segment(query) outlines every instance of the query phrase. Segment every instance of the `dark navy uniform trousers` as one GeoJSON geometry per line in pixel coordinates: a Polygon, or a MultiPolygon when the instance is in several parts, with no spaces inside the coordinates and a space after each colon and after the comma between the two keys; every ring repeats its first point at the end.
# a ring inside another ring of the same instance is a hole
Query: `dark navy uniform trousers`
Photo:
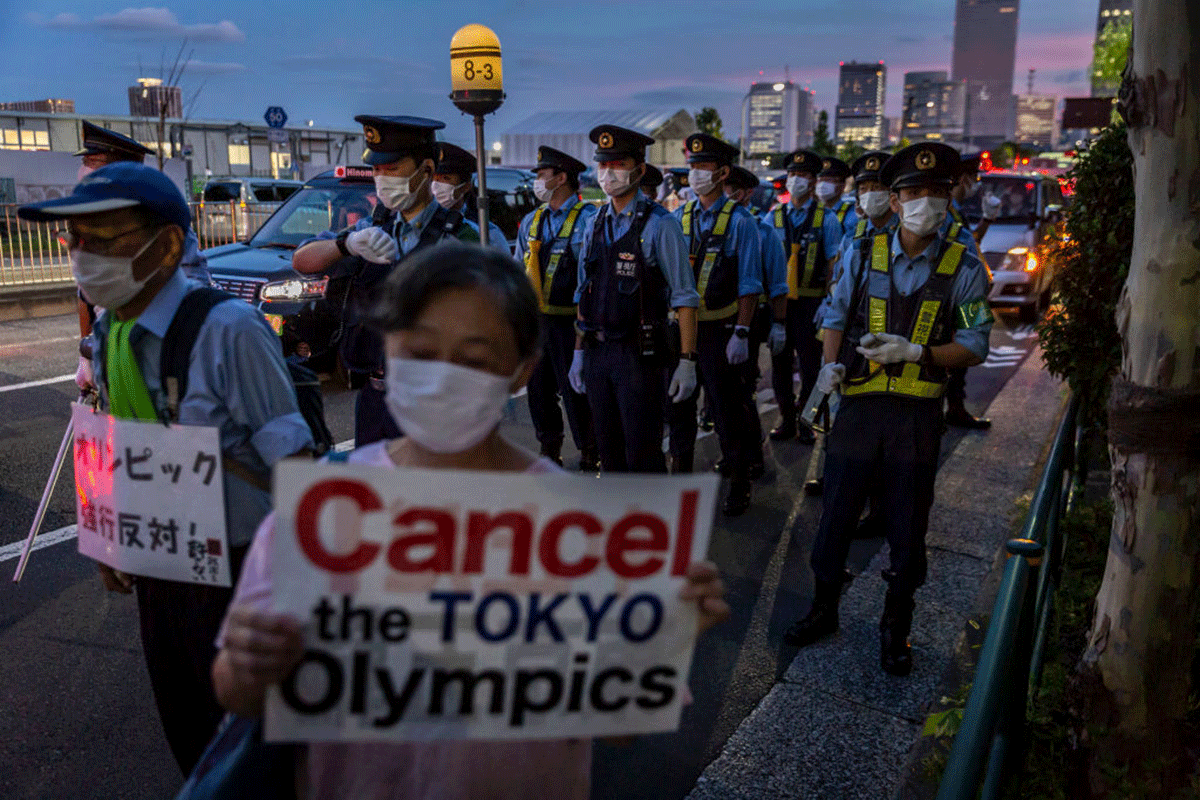
{"type": "Polygon", "coordinates": [[[545,448],[558,449],[564,440],[563,410],[565,410],[575,446],[582,452],[596,447],[587,397],[576,393],[570,386],[568,374],[573,356],[576,336],[574,316],[543,314],[541,318],[546,333],[542,356],[530,377],[527,392],[530,413],[539,443],[545,448]]]}
{"type": "Polygon", "coordinates": [[[659,356],[643,357],[636,337],[590,342],[585,352],[584,365],[584,381],[603,469],[607,472],[666,473],[666,463],[662,447],[665,359],[659,356]]]}
{"type": "Polygon", "coordinates": [[[806,402],[814,386],[822,361],[822,343],[816,340],[817,328],[814,317],[824,298],[802,298],[787,300],[786,343],[784,349],[779,355],[772,358],[772,382],[781,417],[785,420],[796,413],[797,404],[793,381],[793,358],[797,360],[801,377],[800,404],[806,402]]]}

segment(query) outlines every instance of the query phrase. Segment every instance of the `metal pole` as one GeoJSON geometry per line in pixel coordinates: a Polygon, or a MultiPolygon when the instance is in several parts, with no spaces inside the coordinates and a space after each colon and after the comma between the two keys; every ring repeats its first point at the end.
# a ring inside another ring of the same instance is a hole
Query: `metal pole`
{"type": "Polygon", "coordinates": [[[484,115],[475,115],[474,120],[476,136],[476,144],[478,187],[478,195],[477,199],[479,228],[481,244],[485,247],[489,245],[488,203],[486,189],[486,162],[484,144],[484,115]]]}
{"type": "Polygon", "coordinates": [[[67,451],[71,443],[73,431],[73,420],[68,423],[48,480],[21,555],[13,580],[14,584],[20,581],[31,553],[34,540],[41,526],[64,462],[67,451]]]}

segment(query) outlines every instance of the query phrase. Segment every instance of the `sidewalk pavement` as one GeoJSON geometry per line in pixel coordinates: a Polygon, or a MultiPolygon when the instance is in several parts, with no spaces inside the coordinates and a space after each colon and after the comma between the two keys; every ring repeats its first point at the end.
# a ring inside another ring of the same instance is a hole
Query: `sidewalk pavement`
{"type": "Polygon", "coordinates": [[[879,574],[889,564],[886,546],[846,589],[840,608],[840,631],[831,638],[799,651],[788,670],[732,735],[721,752],[700,777],[688,800],[761,800],[809,798],[847,800],[892,798],[901,784],[910,751],[920,737],[926,714],[939,695],[939,689],[969,617],[992,604],[997,582],[988,579],[1012,531],[1018,501],[1028,496],[1038,477],[1035,473],[1065,407],[1062,384],[1043,369],[1040,347],[1034,349],[987,410],[994,426],[987,432],[967,434],[939,470],[927,541],[929,562],[928,582],[917,593],[912,636],[914,673],[901,679],[880,670],[878,625],[886,587],[879,574]]]}
{"type": "Polygon", "coordinates": [[[14,286],[0,285],[0,322],[71,313],[76,309],[76,287],[74,281],[55,281],[14,286]]]}

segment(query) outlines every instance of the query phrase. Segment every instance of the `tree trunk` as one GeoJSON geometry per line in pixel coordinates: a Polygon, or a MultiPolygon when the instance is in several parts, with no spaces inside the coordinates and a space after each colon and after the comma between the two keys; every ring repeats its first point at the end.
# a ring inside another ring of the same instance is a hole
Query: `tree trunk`
{"type": "Polygon", "coordinates": [[[1108,767],[1127,764],[1135,785],[1162,787],[1164,797],[1196,767],[1182,752],[1190,697],[1196,690],[1193,672],[1200,603],[1200,379],[1200,6],[1193,0],[1136,0],[1132,54],[1121,95],[1121,110],[1129,123],[1129,142],[1134,155],[1136,213],[1131,268],[1116,314],[1123,345],[1123,367],[1114,382],[1109,411],[1109,439],[1112,462],[1113,526],[1105,573],[1079,675],[1084,694],[1082,744],[1091,751],[1089,777],[1093,796],[1118,796],[1121,791],[1108,767]]]}

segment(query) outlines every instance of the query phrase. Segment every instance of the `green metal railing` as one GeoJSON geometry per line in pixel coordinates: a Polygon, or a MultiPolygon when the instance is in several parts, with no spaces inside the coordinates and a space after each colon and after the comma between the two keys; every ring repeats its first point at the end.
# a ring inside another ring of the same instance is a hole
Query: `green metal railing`
{"type": "Polygon", "coordinates": [[[1001,796],[1007,780],[1017,773],[1026,734],[1027,699],[1039,685],[1053,597],[1060,575],[1065,542],[1059,528],[1060,519],[1073,508],[1087,473],[1083,458],[1079,458],[1082,432],[1076,427],[1079,401],[1073,396],[1059,425],[1051,450],[1019,538],[1007,542],[1008,558],[964,714],[952,745],[936,800],[992,800],[1001,796]]]}

